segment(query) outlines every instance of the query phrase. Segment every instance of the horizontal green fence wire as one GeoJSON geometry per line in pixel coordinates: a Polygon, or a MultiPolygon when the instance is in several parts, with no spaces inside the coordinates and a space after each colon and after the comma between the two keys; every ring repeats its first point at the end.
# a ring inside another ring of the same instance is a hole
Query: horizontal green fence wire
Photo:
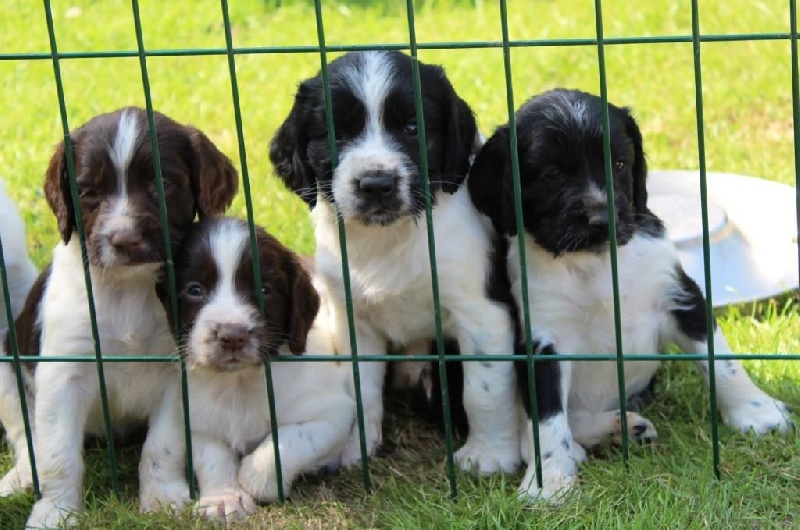
{"type": "MultiPolygon", "coordinates": [[[[603,135],[608,205],[616,342],[616,353],[569,355],[569,361],[616,361],[618,377],[623,459],[627,466],[628,448],[625,408],[624,361],[663,360],[661,354],[625,352],[621,330],[625,315],[620,314],[616,236],[613,198],[608,107],[608,80],[605,65],[604,46],[691,43],[693,52],[700,189],[702,214],[708,354],[671,354],[670,360],[708,360],[711,416],[713,472],[720,478],[720,463],[714,360],[765,359],[800,360],[800,354],[715,354],[714,334],[705,157],[701,47],[702,43],[753,41],[786,41],[791,45],[792,101],[796,187],[800,182],[800,68],[798,56],[797,11],[796,0],[789,0],[790,32],[723,34],[701,35],[699,21],[699,0],[691,0],[692,35],[604,37],[602,0],[594,0],[596,31],[595,38],[513,40],[509,35],[506,0],[500,0],[501,41],[417,42],[413,0],[406,0],[408,44],[326,45],[321,0],[314,0],[317,46],[234,46],[227,0],[220,1],[225,40],[225,48],[171,49],[146,49],[137,0],[131,0],[138,49],[58,52],[50,0],[42,0],[50,49],[31,53],[0,52],[0,61],[51,61],[62,129],[77,232],[84,264],[84,282],[89,298],[88,308],[94,345],[93,355],[39,357],[20,353],[13,325],[8,332],[10,350],[0,357],[0,363],[13,363],[25,426],[35,494],[40,496],[31,422],[27,409],[22,369],[25,362],[91,362],[96,366],[105,431],[110,441],[112,432],[103,363],[128,362],[178,362],[181,369],[184,428],[187,445],[187,469],[192,497],[196,497],[193,473],[186,368],[180,356],[148,355],[145,351],[136,356],[104,356],[101,351],[78,194],[65,95],[60,68],[61,61],[71,59],[138,57],[152,145],[163,235],[166,247],[171,314],[176,330],[180,332],[174,264],[170,246],[147,63],[149,57],[226,56],[228,63],[244,194],[256,285],[261,285],[251,191],[236,69],[236,56],[266,54],[318,54],[324,90],[328,142],[334,169],[337,158],[327,54],[360,50],[402,50],[410,52],[425,198],[425,218],[428,238],[437,347],[436,354],[396,355],[358,351],[344,221],[337,211],[344,291],[346,304],[364,488],[368,492],[373,491],[366,446],[364,408],[361,394],[359,362],[437,362],[441,379],[447,455],[446,465],[451,497],[458,493],[446,366],[447,362],[526,361],[531,390],[529,397],[535,425],[537,408],[534,372],[535,363],[553,360],[534,355],[529,306],[538,300],[528,300],[527,278],[523,273],[522,286],[525,353],[495,352],[456,357],[445,355],[438,278],[418,55],[425,50],[501,49],[503,55],[512,167],[514,201],[521,269],[526,270],[514,97],[511,72],[511,51],[516,48],[595,46],[599,70],[598,88],[603,104],[603,135]]],[[[275,448],[278,497],[282,503],[284,497],[271,362],[342,361],[342,356],[309,354],[304,356],[275,355],[265,361],[266,401],[270,411],[272,436],[275,448]]],[[[0,280],[9,323],[12,317],[3,247],[0,240],[0,280]]],[[[111,485],[116,495],[120,494],[114,444],[109,442],[107,448],[111,485]]],[[[538,429],[533,430],[538,485],[542,484],[538,429]]],[[[255,290],[260,309],[264,308],[263,292],[255,290]]],[[[800,213],[800,192],[796,197],[796,209],[800,213]]]]}

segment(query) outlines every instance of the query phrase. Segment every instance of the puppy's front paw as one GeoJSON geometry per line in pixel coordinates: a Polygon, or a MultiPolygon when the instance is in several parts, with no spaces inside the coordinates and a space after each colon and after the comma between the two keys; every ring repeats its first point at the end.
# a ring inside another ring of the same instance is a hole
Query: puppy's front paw
{"type": "MultiPolygon", "coordinates": [[[[270,451],[260,451],[250,455],[243,459],[238,474],[238,482],[245,492],[262,502],[274,502],[279,500],[274,455],[270,455],[270,451]]],[[[284,475],[284,495],[288,497],[290,483],[284,475]]]]}
{"type": "Polygon", "coordinates": [[[18,464],[6,473],[6,475],[0,481],[0,497],[5,497],[24,492],[32,487],[32,474],[29,466],[18,464]]]}
{"type": "Polygon", "coordinates": [[[42,498],[34,504],[33,508],[25,527],[26,529],[52,529],[61,528],[65,526],[75,526],[76,522],[76,516],[82,509],[82,503],[78,500],[70,500],[61,499],[55,500],[46,498],[42,498]]]}
{"type": "Polygon", "coordinates": [[[454,456],[461,469],[465,471],[476,471],[484,476],[500,471],[505,472],[514,472],[520,463],[519,448],[510,444],[483,442],[469,437],[464,446],[456,452],[454,456]]]}
{"type": "Polygon", "coordinates": [[[159,510],[173,510],[180,511],[191,501],[188,484],[184,481],[175,481],[156,484],[150,484],[142,488],[140,495],[140,512],[147,513],[159,510]]]}
{"type": "Polygon", "coordinates": [[[552,454],[545,453],[542,457],[542,488],[538,486],[535,470],[535,465],[529,465],[524,478],[518,492],[520,498],[527,502],[544,501],[554,505],[563,502],[577,481],[579,464],[586,460],[586,451],[579,445],[573,441],[568,443],[568,448],[560,448],[552,454]]]}
{"type": "Polygon", "coordinates": [[[790,417],[790,412],[786,404],[771,397],[763,392],[748,396],[733,406],[719,409],[724,423],[745,433],[754,432],[759,436],[774,431],[785,433],[796,428],[790,417]]]}
{"type": "MultiPolygon", "coordinates": [[[[648,419],[643,417],[636,413],[630,412],[626,412],[628,439],[633,440],[638,443],[643,444],[651,443],[657,439],[657,432],[654,426],[648,419]]],[[[619,418],[616,421],[616,430],[614,434],[614,440],[621,444],[622,438],[621,422],[619,418]]]]}
{"type": "Polygon", "coordinates": [[[256,503],[251,496],[242,490],[236,489],[217,493],[213,495],[203,496],[198,500],[195,510],[198,514],[206,518],[229,521],[239,520],[255,512],[257,507],[256,503]]]}
{"type": "MultiPolygon", "coordinates": [[[[346,445],[342,455],[342,465],[345,466],[361,465],[361,449],[358,425],[357,422],[351,432],[350,438],[346,445]]],[[[380,421],[365,421],[365,433],[367,457],[374,456],[375,452],[382,442],[382,425],[380,421]]]]}

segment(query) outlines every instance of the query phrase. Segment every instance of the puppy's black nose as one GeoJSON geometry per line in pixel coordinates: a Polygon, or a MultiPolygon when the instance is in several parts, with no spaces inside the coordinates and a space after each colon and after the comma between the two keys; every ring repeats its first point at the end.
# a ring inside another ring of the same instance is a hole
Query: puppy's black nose
{"type": "Polygon", "coordinates": [[[358,187],[361,193],[371,197],[378,198],[386,197],[394,191],[396,184],[395,178],[393,174],[384,172],[371,172],[363,176],[359,181],[358,187]]]}
{"type": "Polygon", "coordinates": [[[217,332],[217,339],[221,347],[228,352],[235,352],[244,348],[248,340],[248,331],[245,326],[234,324],[225,324],[220,326],[217,332]]]}
{"type": "Polygon", "coordinates": [[[129,228],[122,228],[112,233],[110,237],[110,243],[118,250],[123,251],[127,251],[137,248],[142,242],[142,235],[139,231],[129,228]]]}
{"type": "MultiPolygon", "coordinates": [[[[607,204],[604,202],[584,201],[584,213],[588,221],[588,224],[592,226],[607,226],[609,221],[608,215],[607,204]]],[[[616,221],[616,212],[612,212],[616,221]]]]}

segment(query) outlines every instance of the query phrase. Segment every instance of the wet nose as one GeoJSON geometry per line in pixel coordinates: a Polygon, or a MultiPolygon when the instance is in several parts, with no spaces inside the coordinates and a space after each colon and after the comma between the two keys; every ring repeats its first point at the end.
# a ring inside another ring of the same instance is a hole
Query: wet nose
{"type": "Polygon", "coordinates": [[[142,242],[142,236],[140,232],[131,228],[125,228],[114,231],[111,235],[110,240],[113,247],[118,250],[124,251],[133,249],[139,246],[142,242]]]}
{"type": "Polygon", "coordinates": [[[359,181],[359,191],[364,195],[373,198],[379,199],[389,196],[395,190],[396,184],[396,180],[394,174],[383,172],[375,172],[364,175],[359,181]]]}
{"type": "Polygon", "coordinates": [[[219,327],[217,331],[217,340],[224,351],[233,352],[239,351],[245,347],[248,339],[248,331],[245,326],[234,324],[224,324],[219,327]]]}

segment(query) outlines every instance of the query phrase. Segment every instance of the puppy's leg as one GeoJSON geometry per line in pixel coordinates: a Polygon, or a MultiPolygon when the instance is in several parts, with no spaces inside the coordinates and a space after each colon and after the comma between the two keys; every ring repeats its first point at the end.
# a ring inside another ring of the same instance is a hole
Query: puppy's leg
{"type": "MultiPolygon", "coordinates": [[[[512,362],[488,361],[475,362],[467,360],[463,363],[464,382],[463,403],[469,424],[469,433],[465,445],[455,453],[455,458],[463,470],[475,469],[482,474],[489,474],[499,471],[514,471],[520,462],[519,432],[515,414],[516,390],[514,368],[512,362]]],[[[513,354],[513,330],[508,312],[498,304],[485,304],[479,315],[469,315],[458,318],[457,340],[462,354],[513,354]]]]}
{"type": "MultiPolygon", "coordinates": [[[[538,426],[541,463],[542,487],[538,485],[536,474],[536,450],[533,433],[533,424],[528,413],[522,426],[523,457],[527,462],[527,469],[519,490],[519,495],[526,501],[542,500],[554,503],[559,502],[577,481],[579,464],[585,460],[586,453],[573,437],[568,419],[567,407],[572,367],[570,361],[538,361],[535,366],[536,387],[539,422],[538,426]]],[[[517,364],[517,376],[524,382],[520,386],[522,403],[528,410],[530,402],[527,381],[527,367],[523,361],[517,364]]],[[[555,351],[550,347],[544,347],[538,355],[552,355],[555,351]]]]}
{"type": "MultiPolygon", "coordinates": [[[[339,457],[348,439],[355,416],[355,407],[353,402],[347,395],[313,395],[314,403],[309,403],[310,408],[319,405],[320,409],[309,417],[309,421],[281,426],[278,431],[283,490],[286,496],[290,495],[291,487],[297,476],[305,472],[311,472],[332,463],[338,463],[339,457]]],[[[270,502],[278,500],[277,476],[275,466],[275,454],[272,436],[268,435],[264,442],[251,454],[243,459],[238,477],[239,483],[245,491],[261,502],[270,502]]]]}
{"type": "Polygon", "coordinates": [[[98,384],[92,372],[92,365],[87,363],[39,363],[36,373],[36,399],[35,416],[38,472],[41,486],[42,498],[35,503],[27,523],[26,528],[55,528],[64,523],[74,524],[74,515],[82,509],[82,488],[84,468],[82,452],[86,423],[91,405],[98,399],[98,384]]]}
{"type": "MultiPolygon", "coordinates": [[[[714,364],[718,407],[724,423],[745,433],[753,431],[757,434],[764,434],[771,431],[786,432],[794,428],[787,406],[782,402],[771,397],[754,384],[738,360],[715,360],[714,364]]],[[[700,288],[680,269],[678,275],[680,286],[675,295],[674,303],[678,308],[672,311],[675,323],[674,328],[667,331],[667,338],[689,353],[708,353],[705,300],[700,288]]],[[[730,353],[731,351],[720,329],[714,323],[715,331],[713,339],[715,353],[730,353]]],[[[709,383],[709,361],[697,361],[707,384],[709,383]]]]}
{"type": "Polygon", "coordinates": [[[252,497],[244,491],[237,481],[238,458],[231,448],[222,442],[193,432],[192,438],[194,455],[194,463],[200,496],[196,508],[197,513],[209,518],[228,520],[236,520],[254,512],[257,507],[252,497]]]}
{"type": "MultiPolygon", "coordinates": [[[[575,441],[585,448],[591,448],[602,444],[610,440],[621,444],[622,436],[620,410],[594,414],[584,411],[569,411],[569,424],[575,441]]],[[[641,443],[649,443],[657,438],[657,433],[655,428],[649,420],[634,412],[626,412],[628,439],[641,443]]]]}
{"type": "MultiPolygon", "coordinates": [[[[12,363],[0,363],[0,422],[5,430],[6,435],[14,453],[14,465],[0,481],[0,498],[24,491],[32,486],[32,475],[21,403],[14,367],[12,363]]],[[[34,395],[28,390],[34,386],[31,380],[23,389],[25,393],[28,417],[31,424],[32,435],[35,431],[34,420],[34,395]]],[[[27,370],[23,369],[23,374],[26,379],[31,378],[27,374],[27,370]]]]}
{"type": "MultiPolygon", "coordinates": [[[[367,456],[372,456],[380,445],[382,441],[383,398],[383,386],[386,367],[385,362],[360,362],[359,366],[361,394],[364,414],[364,424],[367,456]]],[[[359,325],[356,330],[358,355],[369,355],[386,353],[386,340],[368,326],[359,325]]],[[[346,466],[361,464],[361,451],[358,422],[352,428],[351,435],[343,454],[342,464],[346,466]]],[[[346,359],[350,357],[351,351],[346,318],[344,322],[337,321],[337,352],[342,352],[346,359]]],[[[355,393],[353,388],[353,397],[355,393]]]]}
{"type": "Polygon", "coordinates": [[[189,488],[185,478],[186,460],[186,448],[184,431],[180,410],[181,399],[179,382],[174,382],[167,390],[161,405],[151,421],[143,448],[139,466],[140,488],[140,508],[143,513],[154,511],[160,508],[164,508],[180,510],[190,501],[189,488]]]}

